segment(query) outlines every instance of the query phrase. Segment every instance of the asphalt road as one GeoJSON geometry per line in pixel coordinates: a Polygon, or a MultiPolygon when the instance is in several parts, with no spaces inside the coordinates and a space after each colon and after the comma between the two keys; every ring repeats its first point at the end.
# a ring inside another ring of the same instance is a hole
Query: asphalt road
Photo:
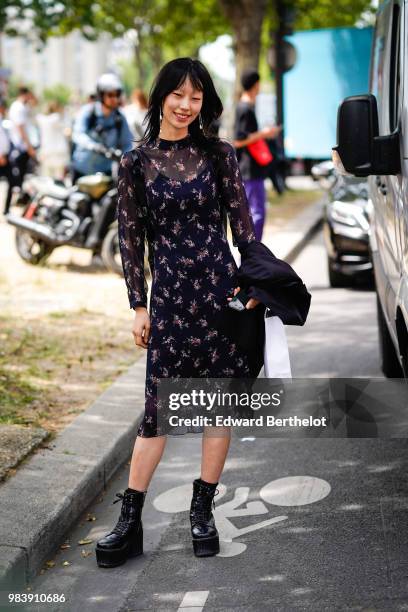
{"type": "MultiPolygon", "coordinates": [[[[133,610],[273,611],[278,612],[306,611],[310,612],[408,610],[408,519],[407,444],[405,439],[336,438],[332,439],[242,439],[234,436],[216,503],[216,520],[221,536],[221,554],[212,558],[198,559],[193,556],[189,533],[188,510],[193,479],[199,476],[200,456],[200,437],[169,437],[163,459],[149,488],[143,515],[145,539],[143,556],[130,560],[123,566],[109,570],[97,568],[93,551],[94,542],[114,525],[118,516],[120,503],[112,505],[116,493],[127,487],[128,466],[122,468],[101,499],[89,509],[91,521],[85,516],[69,536],[70,548],[59,550],[54,559],[56,565],[32,582],[32,592],[65,594],[66,604],[45,604],[24,608],[28,610],[55,610],[111,612],[133,610]],[[77,545],[84,538],[93,539],[91,544],[77,545]],[[81,551],[90,551],[89,556],[82,556],[81,551]]],[[[329,289],[322,238],[320,233],[305,249],[293,265],[312,292],[312,306],[307,325],[302,328],[288,328],[293,374],[300,377],[380,377],[374,292],[366,290],[329,289]]]]}

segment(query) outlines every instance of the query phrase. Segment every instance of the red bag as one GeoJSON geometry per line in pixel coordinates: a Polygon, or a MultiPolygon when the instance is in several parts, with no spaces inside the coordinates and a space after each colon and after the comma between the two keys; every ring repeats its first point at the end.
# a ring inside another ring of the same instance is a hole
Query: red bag
{"type": "Polygon", "coordinates": [[[252,158],[261,166],[265,166],[269,164],[273,160],[273,156],[268,146],[267,142],[263,139],[260,139],[246,146],[252,158]]]}

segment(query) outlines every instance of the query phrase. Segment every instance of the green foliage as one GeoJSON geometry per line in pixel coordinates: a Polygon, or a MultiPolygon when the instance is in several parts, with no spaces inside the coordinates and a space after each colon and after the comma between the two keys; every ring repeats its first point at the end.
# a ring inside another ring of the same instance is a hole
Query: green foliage
{"type": "MultiPolygon", "coordinates": [[[[28,35],[35,35],[42,41],[53,35],[64,35],[78,28],[87,39],[95,39],[100,32],[108,32],[114,36],[121,36],[126,32],[133,32],[135,49],[134,63],[121,63],[122,74],[128,94],[135,86],[141,87],[147,92],[158,69],[165,61],[181,55],[198,56],[200,46],[213,41],[224,33],[234,34],[234,29],[243,27],[244,12],[241,20],[228,20],[226,14],[230,11],[236,15],[241,4],[240,0],[97,0],[24,0],[0,0],[0,30],[17,35],[19,23],[24,23],[24,17],[32,18],[33,26],[28,35]],[[10,19],[10,8],[14,13],[15,19],[10,19]]],[[[334,4],[332,0],[286,0],[287,8],[295,9],[294,30],[347,26],[353,26],[363,13],[369,18],[376,12],[371,6],[371,0],[339,0],[334,4]]],[[[261,35],[260,71],[264,79],[269,73],[265,56],[278,23],[277,10],[278,0],[268,0],[261,35]]]]}
{"type": "Polygon", "coordinates": [[[0,5],[0,32],[6,31],[8,27],[12,28],[10,21],[10,15],[14,13],[17,17],[22,10],[23,2],[18,0],[16,1],[5,0],[1,0],[0,5]]]}
{"type": "Polygon", "coordinates": [[[126,96],[129,96],[132,90],[135,88],[137,80],[137,71],[135,62],[132,60],[126,60],[122,59],[118,61],[118,66],[123,84],[126,96]]]}
{"type": "MultiPolygon", "coordinates": [[[[96,3],[92,0],[5,0],[0,1],[0,31],[13,30],[24,16],[32,19],[35,33],[43,40],[54,34],[65,34],[75,29],[80,29],[87,38],[95,38],[100,31],[106,31],[118,36],[131,29],[136,29],[142,38],[148,38],[151,44],[163,44],[172,48],[174,53],[196,54],[197,49],[205,42],[211,42],[220,35],[232,32],[232,27],[220,9],[220,0],[100,0],[96,3]]],[[[334,6],[332,0],[287,0],[287,6],[296,10],[295,29],[305,29],[354,25],[363,12],[376,13],[369,0],[337,0],[334,6]]],[[[268,26],[274,27],[276,23],[276,10],[277,0],[268,0],[266,19],[268,26]]]]}
{"type": "Polygon", "coordinates": [[[347,26],[354,26],[361,16],[363,12],[374,15],[376,11],[372,6],[371,0],[337,0],[335,4],[329,0],[320,0],[316,1],[308,0],[296,0],[295,4],[296,12],[295,29],[302,30],[347,26]]]}
{"type": "Polygon", "coordinates": [[[58,84],[44,89],[42,95],[45,102],[50,102],[55,101],[64,106],[68,105],[70,101],[72,93],[70,88],[64,84],[58,84]]]}

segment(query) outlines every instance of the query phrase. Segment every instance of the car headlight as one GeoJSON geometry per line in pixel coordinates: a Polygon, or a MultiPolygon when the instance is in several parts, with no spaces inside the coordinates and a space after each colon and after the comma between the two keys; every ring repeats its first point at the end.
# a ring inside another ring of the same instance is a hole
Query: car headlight
{"type": "Polygon", "coordinates": [[[330,206],[330,215],[333,221],[345,225],[352,227],[359,227],[365,231],[369,231],[369,224],[360,205],[339,201],[333,201],[330,206]]]}

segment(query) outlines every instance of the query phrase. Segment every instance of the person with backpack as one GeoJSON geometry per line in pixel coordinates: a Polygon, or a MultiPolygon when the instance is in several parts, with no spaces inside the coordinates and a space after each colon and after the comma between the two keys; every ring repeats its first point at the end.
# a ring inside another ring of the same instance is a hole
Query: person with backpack
{"type": "Polygon", "coordinates": [[[103,150],[107,148],[114,148],[126,152],[132,149],[132,135],[125,116],[119,109],[123,88],[120,80],[114,73],[106,73],[101,76],[97,83],[97,102],[84,105],[74,123],[72,138],[73,148],[71,165],[73,182],[84,175],[100,172],[111,174],[112,161],[105,157],[103,150]]]}
{"type": "MultiPolygon", "coordinates": [[[[112,174],[112,161],[105,156],[103,151],[108,148],[113,148],[126,152],[132,149],[132,135],[125,116],[119,109],[123,89],[120,79],[112,73],[105,73],[98,80],[96,89],[97,101],[89,103],[82,107],[74,123],[72,135],[72,143],[71,164],[72,182],[74,183],[82,176],[101,172],[107,174],[112,174]]],[[[99,247],[93,250],[91,264],[103,265],[99,247]]]]}

